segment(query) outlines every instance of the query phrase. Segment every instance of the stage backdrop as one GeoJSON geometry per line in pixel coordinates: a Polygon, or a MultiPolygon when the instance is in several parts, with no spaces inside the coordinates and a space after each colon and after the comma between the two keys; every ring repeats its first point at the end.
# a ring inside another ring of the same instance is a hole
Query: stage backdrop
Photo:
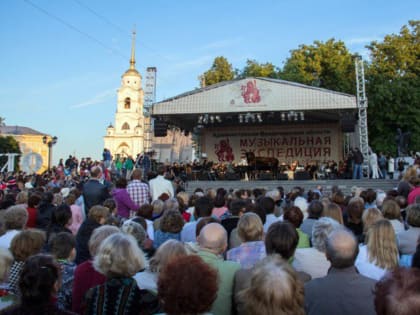
{"type": "Polygon", "coordinates": [[[296,161],[304,165],[310,162],[323,162],[331,160],[338,161],[343,159],[342,152],[343,152],[342,143],[342,133],[339,124],[308,125],[290,126],[248,126],[244,124],[244,127],[232,128],[208,128],[203,130],[202,147],[202,152],[207,154],[209,160],[224,162],[228,162],[232,161],[238,163],[245,157],[245,152],[253,151],[256,156],[273,157],[277,158],[280,162],[289,164],[296,161]]]}

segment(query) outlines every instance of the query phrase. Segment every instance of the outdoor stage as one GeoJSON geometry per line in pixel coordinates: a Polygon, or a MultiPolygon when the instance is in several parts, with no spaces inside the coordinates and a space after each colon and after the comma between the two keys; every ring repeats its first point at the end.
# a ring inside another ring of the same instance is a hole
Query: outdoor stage
{"type": "Polygon", "coordinates": [[[290,191],[292,187],[299,186],[304,187],[306,192],[311,189],[315,189],[318,185],[322,185],[324,193],[330,193],[332,186],[338,186],[346,195],[351,193],[351,188],[355,186],[367,189],[368,188],[379,189],[385,191],[385,192],[394,188],[398,185],[398,180],[392,180],[388,179],[384,180],[378,179],[364,179],[360,180],[342,179],[337,179],[335,180],[261,180],[245,181],[241,180],[225,181],[220,180],[212,181],[191,181],[187,182],[186,189],[188,193],[192,193],[197,188],[207,189],[208,188],[225,188],[226,190],[233,189],[235,190],[240,189],[248,189],[263,188],[269,190],[274,189],[279,186],[282,186],[286,192],[290,191]]]}

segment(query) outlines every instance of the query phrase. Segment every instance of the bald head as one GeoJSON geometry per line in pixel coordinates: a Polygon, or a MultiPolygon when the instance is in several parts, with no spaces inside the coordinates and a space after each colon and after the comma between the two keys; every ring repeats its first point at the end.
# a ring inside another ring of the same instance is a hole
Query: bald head
{"type": "Polygon", "coordinates": [[[227,246],[227,233],[223,226],[218,223],[210,223],[205,226],[201,231],[198,237],[198,242],[201,248],[205,249],[212,252],[216,254],[220,254],[224,252],[227,246]]]}
{"type": "Polygon", "coordinates": [[[328,259],[331,263],[331,266],[337,268],[345,268],[353,266],[358,253],[358,244],[353,234],[347,230],[341,229],[332,232],[329,236],[326,243],[326,254],[328,259]]]}

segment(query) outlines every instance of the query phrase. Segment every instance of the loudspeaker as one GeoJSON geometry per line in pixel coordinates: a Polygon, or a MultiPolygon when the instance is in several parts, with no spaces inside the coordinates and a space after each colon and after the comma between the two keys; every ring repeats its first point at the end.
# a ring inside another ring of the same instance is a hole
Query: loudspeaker
{"type": "Polygon", "coordinates": [[[356,121],[353,119],[344,119],[342,120],[341,121],[341,128],[342,132],[348,133],[352,133],[355,132],[356,121]]]}
{"type": "Polygon", "coordinates": [[[295,172],[294,177],[295,180],[309,180],[311,179],[309,173],[305,171],[298,171],[300,172],[295,172]]]}
{"type": "Polygon", "coordinates": [[[166,137],[167,135],[168,124],[166,122],[157,120],[157,121],[154,122],[154,136],[157,137],[166,137]]]}

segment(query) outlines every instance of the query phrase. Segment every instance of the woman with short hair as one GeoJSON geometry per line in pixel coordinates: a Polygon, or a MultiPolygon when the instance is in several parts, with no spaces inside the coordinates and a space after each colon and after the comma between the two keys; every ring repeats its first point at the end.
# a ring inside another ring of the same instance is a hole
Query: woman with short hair
{"type": "Polygon", "coordinates": [[[121,309],[126,314],[154,314],[159,310],[157,297],[152,294],[147,290],[139,289],[136,282],[132,277],[137,272],[145,268],[146,262],[143,253],[132,236],[121,233],[116,233],[106,238],[101,245],[93,263],[95,270],[105,275],[108,280],[103,284],[95,287],[89,290],[86,295],[86,314],[96,314],[109,315],[119,313],[121,309]]]}
{"type": "Polygon", "coordinates": [[[255,264],[266,256],[265,246],[263,240],[264,231],[262,222],[260,218],[256,213],[248,212],[241,216],[238,222],[238,235],[242,242],[240,246],[230,249],[226,254],[226,259],[240,263],[243,269],[251,269],[255,264]]]}
{"type": "Polygon", "coordinates": [[[154,232],[154,238],[153,242],[154,248],[158,248],[162,244],[169,239],[174,239],[180,241],[181,239],[181,231],[183,227],[185,222],[181,214],[178,210],[169,210],[165,211],[160,221],[160,225],[159,229],[154,232]]]}

